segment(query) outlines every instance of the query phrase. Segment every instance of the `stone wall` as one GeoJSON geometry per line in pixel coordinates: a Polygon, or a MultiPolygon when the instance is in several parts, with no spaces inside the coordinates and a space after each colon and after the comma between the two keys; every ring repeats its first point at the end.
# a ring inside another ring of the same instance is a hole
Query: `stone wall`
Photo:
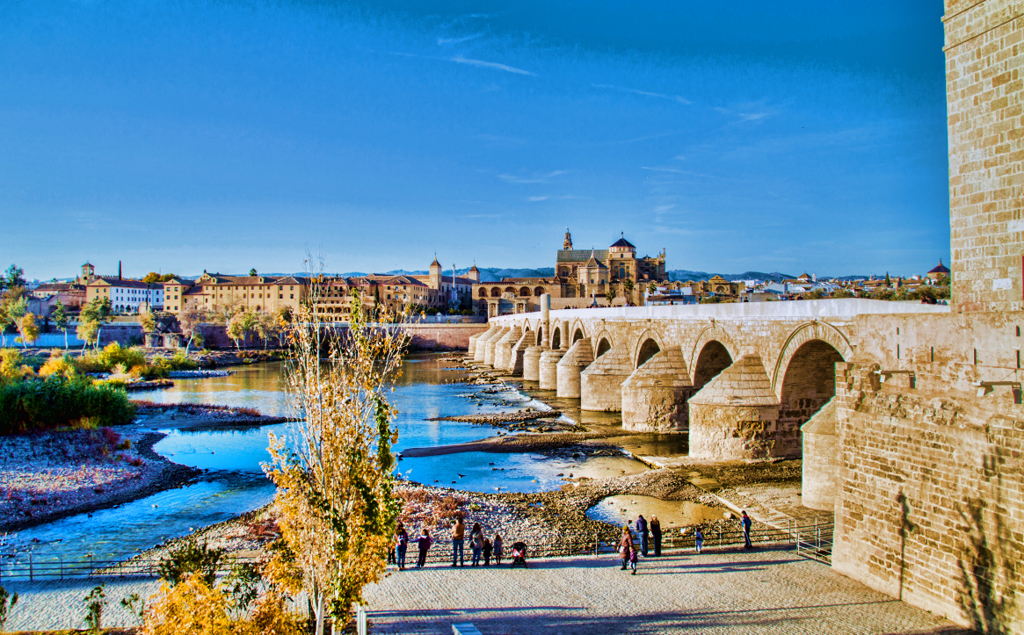
{"type": "Polygon", "coordinates": [[[1024,87],[1024,0],[946,0],[945,30],[952,263],[952,299],[958,311],[1015,310],[1022,309],[1022,258],[1024,254],[1024,224],[1021,202],[1024,197],[1024,118],[1022,114],[1024,87]]]}
{"type": "Polygon", "coordinates": [[[415,324],[404,327],[412,338],[410,346],[412,350],[467,350],[470,336],[486,332],[488,328],[488,324],[415,324]]]}
{"type": "Polygon", "coordinates": [[[978,313],[910,318],[866,316],[858,320],[857,331],[863,334],[853,362],[836,365],[836,445],[839,450],[836,480],[834,568],[870,586],[984,632],[1024,633],[1024,595],[1021,582],[1024,564],[1024,414],[1019,389],[1010,385],[978,385],[984,382],[1022,381],[1015,355],[1020,345],[1016,325],[1024,324],[1023,313],[978,313]]]}

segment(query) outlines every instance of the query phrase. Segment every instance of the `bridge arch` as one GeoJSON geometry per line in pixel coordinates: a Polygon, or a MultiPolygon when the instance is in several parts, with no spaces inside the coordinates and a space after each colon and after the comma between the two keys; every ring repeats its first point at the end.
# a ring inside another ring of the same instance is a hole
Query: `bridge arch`
{"type": "Polygon", "coordinates": [[[726,330],[716,323],[713,323],[702,330],[698,335],[692,347],[688,362],[695,364],[699,356],[709,342],[716,342],[723,347],[730,358],[734,360],[738,358],[738,349],[733,339],[726,330]]]}
{"type": "Polygon", "coordinates": [[[595,360],[599,357],[610,350],[614,344],[613,340],[606,330],[602,330],[596,337],[592,338],[592,343],[595,360]]]}
{"type": "Polygon", "coordinates": [[[562,330],[561,324],[556,324],[552,329],[551,341],[550,348],[553,350],[557,350],[561,348],[562,330]]]}
{"type": "Polygon", "coordinates": [[[694,389],[699,391],[712,379],[721,373],[732,364],[735,358],[724,344],[717,340],[711,339],[704,344],[694,359],[693,366],[693,383],[694,389]]]}
{"type": "MultiPolygon", "coordinates": [[[[854,353],[853,347],[845,334],[832,324],[816,320],[798,325],[790,334],[783,345],[776,361],[772,375],[772,391],[781,399],[785,375],[798,351],[806,344],[815,340],[822,342],[828,345],[842,358],[837,361],[850,360],[854,353]]],[[[834,367],[830,372],[834,374],[834,367]]],[[[809,354],[806,350],[803,354],[809,354]]]]}
{"type": "Polygon", "coordinates": [[[665,348],[662,338],[654,329],[647,329],[638,339],[634,347],[632,358],[634,363],[634,368],[638,368],[656,354],[665,348]]]}
{"type": "Polygon", "coordinates": [[[573,322],[569,332],[572,333],[571,340],[571,344],[573,344],[580,339],[587,337],[584,322],[577,317],[573,322]]]}

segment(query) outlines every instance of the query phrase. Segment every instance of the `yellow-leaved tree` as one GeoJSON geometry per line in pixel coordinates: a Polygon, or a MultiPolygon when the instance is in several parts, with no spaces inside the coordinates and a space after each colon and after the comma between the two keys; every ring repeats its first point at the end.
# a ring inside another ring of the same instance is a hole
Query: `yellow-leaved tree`
{"type": "Polygon", "coordinates": [[[287,371],[288,387],[301,419],[288,436],[270,439],[271,462],[264,469],[278,488],[275,499],[285,549],[279,549],[267,569],[289,592],[306,591],[318,635],[323,635],[325,617],[343,620],[366,585],[382,578],[401,502],[394,493],[394,460],[391,448],[398,435],[390,427],[396,412],[386,398],[399,374],[407,337],[400,325],[405,316],[390,314],[383,309],[366,311],[359,297],[355,298],[348,329],[339,331],[330,326],[323,295],[324,276],[312,276],[309,294],[303,299],[290,324],[289,337],[294,352],[287,371]]]}

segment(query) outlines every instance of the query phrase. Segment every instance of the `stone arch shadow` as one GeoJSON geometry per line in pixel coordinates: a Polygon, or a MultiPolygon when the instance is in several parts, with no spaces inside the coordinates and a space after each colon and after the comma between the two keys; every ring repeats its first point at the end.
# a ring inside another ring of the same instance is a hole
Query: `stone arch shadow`
{"type": "Polygon", "coordinates": [[[591,344],[593,347],[595,360],[596,359],[607,352],[616,344],[607,330],[602,330],[601,332],[591,338],[591,344]]]}
{"type": "Polygon", "coordinates": [[[712,324],[701,331],[695,340],[687,360],[695,391],[699,391],[703,386],[737,360],[739,350],[733,339],[726,330],[716,324],[712,324]]]}
{"type": "Polygon", "coordinates": [[[640,336],[633,347],[632,356],[633,368],[636,369],[660,351],[665,350],[666,346],[663,338],[656,330],[648,328],[640,336]]]}
{"type": "Polygon", "coordinates": [[[587,329],[583,321],[579,318],[575,318],[572,323],[567,333],[571,334],[570,337],[570,345],[581,339],[587,338],[587,329]]]}

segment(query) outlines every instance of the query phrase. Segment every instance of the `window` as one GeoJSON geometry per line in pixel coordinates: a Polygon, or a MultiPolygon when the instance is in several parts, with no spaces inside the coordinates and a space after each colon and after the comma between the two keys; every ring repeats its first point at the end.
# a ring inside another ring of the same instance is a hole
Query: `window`
{"type": "Polygon", "coordinates": [[[283,294],[279,294],[278,297],[279,299],[283,299],[283,294]]]}
{"type": "Polygon", "coordinates": [[[290,298],[293,299],[294,299],[294,294],[290,294],[290,298]]]}

